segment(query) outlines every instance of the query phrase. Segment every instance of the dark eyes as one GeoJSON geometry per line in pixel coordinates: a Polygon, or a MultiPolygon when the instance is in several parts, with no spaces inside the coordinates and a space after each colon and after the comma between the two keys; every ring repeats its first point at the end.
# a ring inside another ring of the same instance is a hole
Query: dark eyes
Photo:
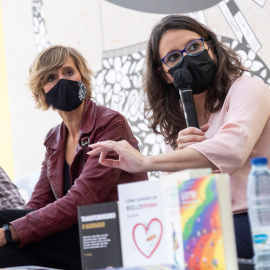
{"type": "MultiPolygon", "coordinates": [[[[72,70],[67,70],[63,72],[63,77],[70,77],[74,75],[74,71],[72,70]]],[[[48,82],[53,82],[57,77],[57,75],[52,74],[48,76],[47,81],[48,82]]]]}
{"type": "Polygon", "coordinates": [[[190,52],[191,51],[194,51],[198,49],[200,46],[199,44],[195,43],[193,44],[189,47],[190,52]]]}
{"type": "Polygon", "coordinates": [[[176,53],[172,53],[172,54],[168,56],[167,61],[168,62],[174,62],[178,60],[181,56],[180,52],[174,52],[176,53]]]}
{"type": "Polygon", "coordinates": [[[74,74],[73,70],[69,70],[67,71],[66,72],[66,76],[70,77],[71,76],[74,74]]]}
{"type": "Polygon", "coordinates": [[[52,82],[55,78],[55,76],[53,75],[49,75],[47,80],[48,82],[52,82]]]}

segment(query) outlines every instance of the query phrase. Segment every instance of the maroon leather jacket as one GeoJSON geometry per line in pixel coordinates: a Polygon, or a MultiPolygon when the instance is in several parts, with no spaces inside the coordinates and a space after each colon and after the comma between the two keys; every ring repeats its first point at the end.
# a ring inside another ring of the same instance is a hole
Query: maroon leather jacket
{"type": "MultiPolygon", "coordinates": [[[[98,162],[99,156],[91,157],[86,153],[90,150],[88,145],[98,141],[113,140],[115,141],[126,140],[138,150],[138,142],[134,137],[130,128],[125,118],[117,112],[102,106],[97,106],[92,100],[86,100],[80,130],[80,135],[76,154],[70,168],[71,188],[67,194],[63,197],[63,178],[65,155],[65,145],[67,133],[67,129],[64,123],[61,124],[50,130],[45,139],[46,153],[42,166],[41,175],[30,200],[26,207],[28,209],[38,209],[23,217],[11,222],[18,234],[20,239],[20,246],[35,242],[64,230],[76,224],[77,224],[77,206],[118,200],[117,185],[122,183],[133,182],[147,179],[147,173],[137,173],[133,174],[118,169],[105,167],[98,162]]],[[[117,158],[116,153],[108,155],[112,158],[117,158]]]]}

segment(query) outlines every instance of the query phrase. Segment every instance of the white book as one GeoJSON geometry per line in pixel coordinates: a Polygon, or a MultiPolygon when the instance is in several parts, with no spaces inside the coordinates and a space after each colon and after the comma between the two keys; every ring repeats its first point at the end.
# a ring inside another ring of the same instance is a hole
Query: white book
{"type": "Polygon", "coordinates": [[[178,182],[210,174],[211,169],[194,169],[190,170],[186,170],[164,176],[160,180],[146,181],[118,185],[120,226],[123,266],[126,267],[161,264],[170,264],[177,265],[184,269],[183,243],[179,199],[177,188],[178,182]]]}

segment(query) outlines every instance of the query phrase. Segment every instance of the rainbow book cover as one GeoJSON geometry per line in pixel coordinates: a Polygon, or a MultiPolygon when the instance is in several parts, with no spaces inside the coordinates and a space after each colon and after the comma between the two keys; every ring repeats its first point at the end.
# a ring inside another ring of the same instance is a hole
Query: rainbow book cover
{"type": "Polygon", "coordinates": [[[193,179],[179,183],[178,188],[179,194],[182,229],[184,249],[185,269],[191,269],[195,270],[206,269],[211,269],[224,270],[226,269],[222,230],[221,216],[217,188],[214,174],[204,177],[193,179]]]}

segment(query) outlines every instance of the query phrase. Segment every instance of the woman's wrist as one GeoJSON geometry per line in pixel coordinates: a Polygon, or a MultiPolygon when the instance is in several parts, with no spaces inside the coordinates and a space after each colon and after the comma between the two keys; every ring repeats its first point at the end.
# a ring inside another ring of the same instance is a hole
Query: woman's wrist
{"type": "Polygon", "coordinates": [[[153,156],[143,156],[143,158],[141,162],[142,169],[139,171],[144,172],[148,172],[153,171],[153,156]]]}
{"type": "Polygon", "coordinates": [[[4,229],[5,239],[6,237],[6,243],[8,244],[12,243],[12,238],[10,230],[9,223],[5,224],[1,227],[4,229]]]}
{"type": "Polygon", "coordinates": [[[12,225],[9,225],[11,235],[12,239],[12,242],[16,242],[20,240],[18,235],[15,229],[12,225]]]}
{"type": "Polygon", "coordinates": [[[0,247],[6,245],[7,241],[6,240],[5,233],[3,228],[0,228],[0,247]]]}
{"type": "Polygon", "coordinates": [[[14,227],[10,224],[4,224],[0,230],[0,246],[1,246],[12,243],[13,242],[19,241],[19,238],[17,233],[14,227]]]}

